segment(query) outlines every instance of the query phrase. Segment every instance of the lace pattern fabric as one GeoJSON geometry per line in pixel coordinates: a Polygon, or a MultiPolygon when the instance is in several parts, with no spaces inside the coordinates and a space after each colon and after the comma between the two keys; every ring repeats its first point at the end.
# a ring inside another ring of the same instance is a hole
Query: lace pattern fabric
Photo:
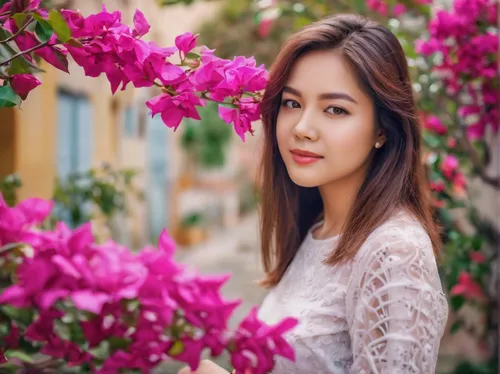
{"type": "Polygon", "coordinates": [[[299,318],[299,325],[286,337],[294,347],[296,354],[296,363],[283,359],[278,359],[273,374],[315,373],[320,374],[394,374],[413,373],[430,374],[435,372],[439,344],[445,328],[448,312],[447,301],[442,289],[430,239],[420,224],[403,210],[395,215],[371,234],[360,249],[354,260],[346,264],[332,267],[321,263],[335,247],[338,237],[325,240],[317,240],[313,238],[311,229],[280,283],[269,292],[259,311],[259,316],[267,322],[274,323],[288,315],[299,318]]]}

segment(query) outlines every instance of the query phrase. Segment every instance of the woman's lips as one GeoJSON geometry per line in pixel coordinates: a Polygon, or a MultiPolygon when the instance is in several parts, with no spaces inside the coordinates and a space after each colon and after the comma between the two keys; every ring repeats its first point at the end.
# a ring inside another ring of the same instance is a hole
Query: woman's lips
{"type": "Polygon", "coordinates": [[[298,164],[301,165],[306,165],[311,164],[318,161],[323,158],[323,157],[315,153],[309,151],[297,149],[293,149],[289,152],[291,152],[293,161],[298,164]]]}

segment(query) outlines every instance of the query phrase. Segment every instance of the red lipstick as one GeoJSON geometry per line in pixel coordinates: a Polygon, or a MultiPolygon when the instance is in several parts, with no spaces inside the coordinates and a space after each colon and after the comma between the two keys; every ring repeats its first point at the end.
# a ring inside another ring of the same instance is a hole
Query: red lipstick
{"type": "Polygon", "coordinates": [[[293,149],[289,152],[291,152],[293,161],[300,165],[306,165],[311,164],[323,158],[322,156],[312,152],[305,150],[297,149],[293,149]]]}

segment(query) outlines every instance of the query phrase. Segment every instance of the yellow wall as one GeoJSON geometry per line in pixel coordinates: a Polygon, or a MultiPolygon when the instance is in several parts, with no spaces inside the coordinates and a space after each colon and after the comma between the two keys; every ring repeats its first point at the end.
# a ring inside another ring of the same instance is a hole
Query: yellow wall
{"type": "Polygon", "coordinates": [[[0,108],[0,179],[2,179],[15,171],[15,140],[16,134],[15,130],[16,110],[13,108],[0,108]]]}
{"type": "Polygon", "coordinates": [[[15,133],[15,171],[19,173],[23,184],[18,193],[18,199],[23,199],[29,196],[36,196],[48,198],[52,195],[55,175],[56,122],[56,88],[55,75],[53,69],[48,69],[39,78],[42,82],[41,86],[31,92],[29,99],[22,103],[21,110],[16,110],[15,133]]]}

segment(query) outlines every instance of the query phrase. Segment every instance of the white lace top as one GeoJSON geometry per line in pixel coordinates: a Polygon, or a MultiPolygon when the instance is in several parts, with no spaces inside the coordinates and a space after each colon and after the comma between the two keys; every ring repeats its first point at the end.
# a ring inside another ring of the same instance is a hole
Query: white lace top
{"type": "Polygon", "coordinates": [[[314,239],[310,230],[294,259],[278,285],[270,290],[259,311],[259,317],[269,323],[274,323],[287,316],[293,316],[299,319],[299,324],[286,338],[295,347],[296,363],[283,358],[278,358],[273,374],[400,374],[407,373],[434,374],[439,347],[448,315],[448,304],[442,289],[435,259],[429,237],[418,221],[402,210],[374,231],[363,244],[354,260],[348,264],[332,267],[321,262],[334,248],[338,237],[322,240],[314,239]]]}

